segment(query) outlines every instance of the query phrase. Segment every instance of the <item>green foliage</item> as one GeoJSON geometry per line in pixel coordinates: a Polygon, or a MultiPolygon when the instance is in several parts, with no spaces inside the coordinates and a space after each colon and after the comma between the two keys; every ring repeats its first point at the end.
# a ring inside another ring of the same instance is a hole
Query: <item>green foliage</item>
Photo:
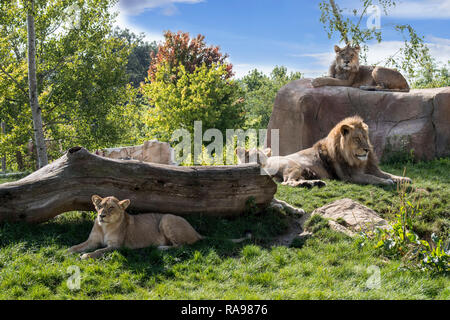
{"type": "Polygon", "coordinates": [[[243,124],[242,109],[242,103],[240,99],[240,89],[235,81],[226,79],[228,70],[226,65],[214,65],[209,69],[205,64],[199,67],[191,74],[181,64],[175,68],[171,68],[167,65],[160,66],[153,81],[142,86],[142,92],[155,107],[150,110],[146,120],[151,130],[152,135],[162,141],[169,141],[174,131],[178,129],[185,129],[194,134],[194,121],[202,121],[202,127],[204,131],[210,128],[215,128],[224,133],[226,129],[239,127],[243,124]],[[172,75],[176,75],[177,81],[172,81],[172,75]]]}
{"type": "MultiPolygon", "coordinates": [[[[383,38],[383,33],[381,29],[372,29],[364,28],[361,23],[369,8],[377,4],[384,12],[387,15],[390,9],[394,7],[398,1],[388,0],[361,0],[362,10],[352,9],[349,17],[344,18],[344,10],[340,9],[334,0],[323,0],[319,5],[321,12],[321,16],[320,20],[323,24],[329,39],[337,34],[338,41],[342,41],[347,44],[360,45],[361,49],[360,56],[364,62],[367,60],[368,45],[370,41],[382,42],[383,38]]],[[[378,64],[384,63],[385,66],[397,68],[409,78],[413,80],[415,76],[415,70],[429,66],[432,61],[428,48],[424,42],[424,38],[418,35],[412,26],[408,24],[396,24],[393,29],[400,33],[403,39],[404,45],[394,54],[383,61],[378,62],[378,64]]]]}
{"type": "Polygon", "coordinates": [[[151,56],[154,56],[158,51],[156,42],[150,42],[144,41],[144,34],[136,35],[129,30],[116,27],[113,31],[113,37],[125,40],[125,43],[131,50],[127,63],[126,72],[129,77],[129,81],[135,88],[139,87],[141,82],[144,82],[148,75],[148,72],[151,60],[151,56]]]}
{"type": "Polygon", "coordinates": [[[450,64],[450,60],[446,66],[439,67],[434,61],[429,65],[425,67],[421,68],[416,71],[415,80],[412,85],[412,87],[417,89],[428,88],[432,88],[445,87],[450,86],[450,76],[449,72],[450,64]]]}
{"type": "MultiPolygon", "coordinates": [[[[53,157],[60,157],[59,149],[65,150],[75,145],[82,145],[89,149],[111,146],[120,141],[123,130],[121,119],[110,116],[126,106],[128,98],[126,68],[131,49],[123,40],[111,35],[111,30],[114,17],[110,11],[115,2],[110,0],[74,0],[68,1],[56,0],[54,1],[36,1],[35,14],[37,48],[37,73],[39,101],[42,111],[45,138],[59,145],[53,152],[53,157]],[[76,16],[75,21],[71,19],[76,16]]],[[[0,138],[0,154],[14,155],[17,151],[25,152],[27,143],[33,138],[31,111],[28,102],[26,48],[27,39],[26,22],[26,12],[22,7],[28,1],[2,1],[0,5],[0,90],[0,119],[6,122],[6,134],[0,138]]]]}
{"type": "Polygon", "coordinates": [[[403,185],[398,188],[399,196],[399,208],[395,213],[395,219],[390,228],[378,230],[376,248],[381,248],[383,252],[389,255],[398,255],[405,261],[411,264],[415,267],[419,266],[419,263],[427,269],[437,272],[445,272],[450,270],[450,251],[445,251],[443,247],[443,242],[438,236],[433,233],[431,237],[433,245],[426,241],[420,239],[418,235],[414,232],[414,221],[416,221],[418,216],[422,215],[420,204],[420,198],[413,202],[413,203],[406,199],[406,185],[403,185]]]}
{"type": "Polygon", "coordinates": [[[430,246],[429,242],[423,241],[422,243],[424,247],[420,254],[421,258],[421,262],[424,267],[438,272],[446,272],[450,271],[450,247],[448,242],[447,244],[447,248],[444,248],[444,242],[437,235],[433,233],[431,237],[434,246],[430,246]]]}
{"type": "Polygon", "coordinates": [[[286,67],[282,66],[280,67],[276,66],[268,76],[257,70],[253,70],[239,81],[245,93],[245,98],[244,107],[246,120],[245,127],[258,129],[267,128],[273,108],[273,105],[276,95],[280,88],[292,81],[297,80],[302,78],[302,74],[299,72],[289,74],[286,67]]]}

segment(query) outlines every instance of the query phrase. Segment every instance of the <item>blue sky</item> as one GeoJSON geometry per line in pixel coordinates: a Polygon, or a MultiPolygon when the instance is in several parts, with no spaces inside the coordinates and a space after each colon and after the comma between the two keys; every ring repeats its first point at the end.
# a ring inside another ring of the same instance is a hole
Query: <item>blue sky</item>
{"type": "MultiPolygon", "coordinates": [[[[337,39],[329,40],[320,21],[319,1],[311,0],[120,0],[115,9],[119,12],[117,23],[120,27],[125,27],[137,33],[144,32],[147,40],[161,41],[165,30],[189,32],[193,36],[199,34],[205,35],[207,44],[220,46],[222,52],[230,54],[229,61],[233,63],[236,76],[241,77],[254,67],[268,74],[275,65],[284,65],[291,71],[300,71],[308,77],[315,77],[326,73],[333,56],[333,47],[337,39]]],[[[384,34],[384,41],[380,44],[371,44],[368,59],[368,63],[377,63],[398,50],[402,43],[402,37],[393,30],[393,25],[410,23],[419,34],[424,36],[433,56],[439,61],[445,62],[450,59],[450,0],[401,0],[395,9],[390,12],[389,16],[381,15],[381,27],[384,34]]],[[[357,0],[335,0],[342,9],[358,8],[361,2],[357,0]]],[[[368,19],[364,18],[364,25],[368,19]]]]}

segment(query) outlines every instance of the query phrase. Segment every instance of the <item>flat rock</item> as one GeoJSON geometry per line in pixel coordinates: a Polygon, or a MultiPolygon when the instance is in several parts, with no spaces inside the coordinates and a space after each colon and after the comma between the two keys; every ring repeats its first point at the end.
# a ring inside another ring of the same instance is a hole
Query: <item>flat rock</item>
{"type": "Polygon", "coordinates": [[[337,231],[345,233],[352,236],[361,231],[367,232],[368,231],[372,231],[376,228],[389,228],[389,224],[385,219],[381,218],[379,214],[373,210],[357,202],[347,198],[338,200],[317,209],[313,211],[312,215],[318,214],[325,218],[330,219],[329,224],[331,228],[337,231]]]}
{"type": "MultiPolygon", "coordinates": [[[[347,117],[357,115],[362,117],[369,127],[370,138],[379,159],[386,160],[393,157],[413,155],[416,160],[429,160],[439,157],[450,156],[450,87],[412,90],[408,93],[367,91],[349,87],[334,87],[330,86],[315,88],[311,87],[311,79],[301,79],[290,83],[280,89],[276,97],[268,129],[279,129],[279,155],[287,155],[310,147],[317,141],[327,136],[329,132],[338,122],[347,117]]],[[[269,133],[266,145],[273,148],[269,133]]]]}

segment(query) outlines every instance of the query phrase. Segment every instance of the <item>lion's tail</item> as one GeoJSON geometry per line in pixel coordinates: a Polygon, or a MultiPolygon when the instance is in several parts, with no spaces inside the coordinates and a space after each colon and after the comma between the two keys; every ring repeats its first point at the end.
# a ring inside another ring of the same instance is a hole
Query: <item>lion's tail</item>
{"type": "Polygon", "coordinates": [[[252,238],[252,234],[249,232],[247,232],[244,237],[235,239],[224,238],[220,238],[212,237],[201,236],[201,239],[205,239],[220,240],[226,240],[230,241],[234,243],[239,243],[243,242],[252,238]]]}

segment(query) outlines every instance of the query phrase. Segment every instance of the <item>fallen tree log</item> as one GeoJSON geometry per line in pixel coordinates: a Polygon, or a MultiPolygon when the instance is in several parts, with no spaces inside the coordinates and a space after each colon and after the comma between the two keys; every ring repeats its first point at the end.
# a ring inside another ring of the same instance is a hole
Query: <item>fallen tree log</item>
{"type": "Polygon", "coordinates": [[[242,214],[245,210],[247,200],[253,196],[255,205],[262,208],[269,205],[276,191],[276,185],[269,176],[261,175],[259,166],[255,164],[232,166],[182,167],[125,160],[114,160],[95,155],[80,147],[70,148],[65,155],[39,170],[20,180],[0,185],[0,222],[7,221],[44,222],[64,212],[80,210],[85,211],[95,210],[90,200],[93,194],[103,196],[114,196],[120,199],[131,199],[131,204],[127,211],[131,213],[171,213],[180,215],[199,214],[218,216],[236,216],[242,214]]]}

